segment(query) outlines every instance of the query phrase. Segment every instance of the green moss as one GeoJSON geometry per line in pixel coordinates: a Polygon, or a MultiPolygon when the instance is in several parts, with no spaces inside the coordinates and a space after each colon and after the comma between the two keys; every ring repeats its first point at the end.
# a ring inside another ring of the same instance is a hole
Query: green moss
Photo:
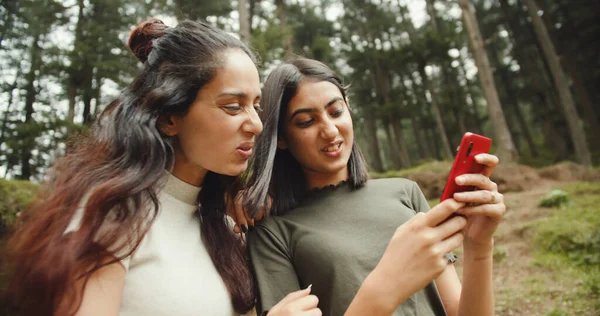
{"type": "Polygon", "coordinates": [[[570,198],[571,203],[554,210],[550,216],[537,222],[533,243],[536,253],[533,265],[549,268],[576,280],[579,285],[576,290],[577,303],[592,302],[594,308],[600,308],[600,248],[600,183],[584,182],[567,184],[562,189],[570,198]]]}
{"type": "Polygon", "coordinates": [[[540,203],[539,201],[538,206],[542,207],[551,208],[556,208],[569,203],[569,197],[567,193],[561,190],[552,190],[550,193],[545,196],[541,198],[540,203]]]}
{"type": "Polygon", "coordinates": [[[506,248],[497,246],[499,247],[494,247],[493,252],[493,261],[497,263],[502,261],[506,258],[508,257],[508,253],[506,249],[506,248]]]}
{"type": "Polygon", "coordinates": [[[439,172],[445,173],[449,173],[452,163],[447,161],[431,161],[406,169],[396,170],[392,170],[381,173],[371,172],[370,174],[371,178],[377,179],[378,178],[389,178],[400,177],[405,178],[412,174],[417,173],[429,171],[438,173],[439,172]]]}
{"type": "Polygon", "coordinates": [[[31,202],[39,190],[39,185],[26,181],[17,181],[0,179],[0,234],[2,234],[6,228],[14,222],[18,213],[24,210],[31,202]]]}

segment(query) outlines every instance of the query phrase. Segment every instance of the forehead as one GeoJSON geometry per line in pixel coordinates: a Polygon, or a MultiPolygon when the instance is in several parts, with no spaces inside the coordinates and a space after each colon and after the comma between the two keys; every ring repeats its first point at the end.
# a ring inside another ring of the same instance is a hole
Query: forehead
{"type": "Polygon", "coordinates": [[[295,96],[290,101],[288,112],[293,111],[299,108],[308,107],[323,107],[335,97],[344,98],[339,88],[331,82],[327,81],[302,80],[299,85],[295,96]]]}
{"type": "Polygon", "coordinates": [[[223,65],[217,69],[213,80],[204,88],[217,90],[234,89],[245,93],[260,94],[260,80],[258,71],[253,61],[246,53],[239,49],[228,49],[222,53],[223,55],[223,65]]]}

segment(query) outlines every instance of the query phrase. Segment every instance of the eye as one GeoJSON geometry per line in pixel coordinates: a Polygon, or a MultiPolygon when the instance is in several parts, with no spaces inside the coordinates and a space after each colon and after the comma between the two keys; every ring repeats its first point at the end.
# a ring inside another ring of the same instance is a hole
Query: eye
{"type": "Polygon", "coordinates": [[[314,120],[312,119],[309,120],[298,122],[296,124],[298,127],[303,128],[309,127],[311,124],[312,126],[312,124],[314,120]]]}
{"type": "Polygon", "coordinates": [[[331,116],[336,117],[336,118],[341,116],[344,112],[344,109],[342,108],[338,108],[340,109],[333,110],[330,114],[331,116]]]}
{"type": "Polygon", "coordinates": [[[254,107],[255,111],[259,113],[263,112],[263,109],[260,104],[258,104],[258,103],[254,105],[254,107]]]}
{"type": "Polygon", "coordinates": [[[239,104],[235,103],[237,104],[226,105],[228,106],[223,106],[222,109],[223,109],[227,112],[231,114],[236,114],[243,110],[242,109],[239,105],[239,104]]]}

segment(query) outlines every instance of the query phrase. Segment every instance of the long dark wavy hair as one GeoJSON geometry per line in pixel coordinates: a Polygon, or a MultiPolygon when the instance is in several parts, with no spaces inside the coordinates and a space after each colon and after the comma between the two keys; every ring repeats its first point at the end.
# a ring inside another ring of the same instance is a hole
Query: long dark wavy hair
{"type": "MultiPolygon", "coordinates": [[[[300,164],[288,150],[282,150],[277,147],[277,141],[283,135],[289,103],[296,94],[300,83],[304,80],[327,81],[335,85],[346,101],[346,88],[341,77],[320,61],[298,57],[280,65],[270,73],[264,84],[261,105],[264,111],[260,113],[263,124],[263,131],[257,138],[255,146],[255,153],[250,163],[252,174],[247,183],[249,187],[244,200],[247,209],[255,212],[263,206],[268,205],[267,196],[272,198],[271,208],[267,210],[270,214],[281,215],[297,206],[307,191],[307,184],[300,164]]],[[[349,175],[348,184],[352,189],[357,189],[363,186],[368,179],[368,173],[366,163],[355,139],[348,162],[349,175]]]]}
{"type": "MultiPolygon", "coordinates": [[[[19,220],[14,234],[8,242],[8,270],[12,277],[7,292],[8,299],[24,315],[49,315],[66,306],[69,314],[75,313],[81,304],[82,292],[92,273],[102,267],[130,256],[137,248],[159,210],[158,191],[166,170],[171,170],[174,163],[173,140],[162,133],[157,125],[159,118],[172,115],[185,115],[195,99],[199,90],[214,78],[216,70],[223,64],[223,52],[228,49],[240,49],[256,62],[256,57],[250,49],[238,39],[206,23],[186,20],[172,29],[154,18],[137,25],[130,35],[129,46],[138,59],[144,63],[144,68],[130,86],[123,90],[119,97],[107,107],[96,121],[90,134],[78,140],[63,159],[56,163],[48,177],[46,188],[19,220]],[[79,230],[64,234],[78,207],[83,207],[83,216],[79,230]]],[[[238,313],[245,313],[253,307],[256,295],[251,274],[247,266],[244,246],[225,223],[225,196],[233,197],[236,192],[235,178],[209,172],[203,182],[203,189],[198,199],[198,215],[202,217],[201,234],[216,267],[230,292],[233,306],[238,313]]]]}

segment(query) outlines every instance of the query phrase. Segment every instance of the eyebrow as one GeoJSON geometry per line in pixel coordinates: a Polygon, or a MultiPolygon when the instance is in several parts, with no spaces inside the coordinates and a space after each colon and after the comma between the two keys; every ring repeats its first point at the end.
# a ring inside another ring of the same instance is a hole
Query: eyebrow
{"type": "MultiPolygon", "coordinates": [[[[240,92],[224,92],[220,94],[216,97],[218,98],[226,96],[231,96],[245,99],[249,97],[248,96],[246,93],[240,92]]],[[[256,98],[261,99],[261,94],[258,94],[256,98]]]]}
{"type": "MultiPolygon", "coordinates": [[[[315,108],[301,108],[293,112],[290,118],[290,122],[296,115],[303,113],[308,113],[315,112],[318,110],[315,108]]],[[[343,99],[341,97],[337,96],[335,97],[334,97],[325,105],[324,109],[326,109],[328,108],[338,101],[343,101],[343,99]]]]}

